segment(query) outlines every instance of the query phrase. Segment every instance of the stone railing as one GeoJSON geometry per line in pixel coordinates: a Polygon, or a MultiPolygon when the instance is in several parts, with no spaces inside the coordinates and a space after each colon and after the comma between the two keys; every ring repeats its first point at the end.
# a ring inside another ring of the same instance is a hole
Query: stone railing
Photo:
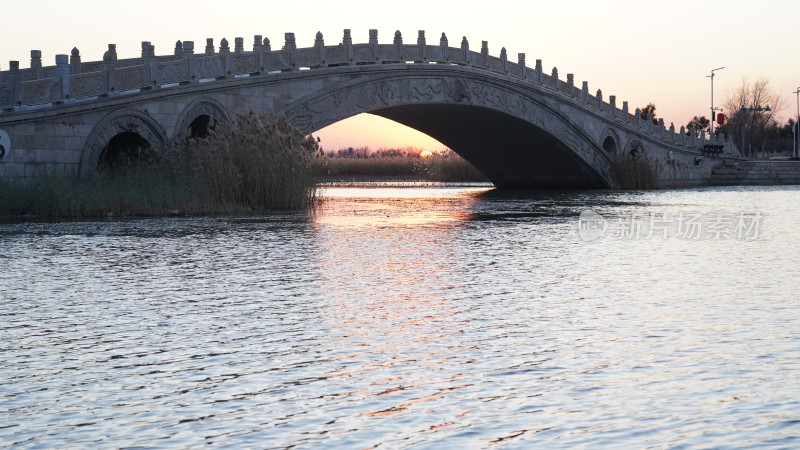
{"type": "Polygon", "coordinates": [[[631,114],[627,101],[619,108],[613,95],[605,102],[601,89],[592,95],[585,80],[580,88],[574,85],[574,74],[567,74],[566,80],[561,79],[556,67],[548,74],[544,72],[541,60],[537,60],[533,68],[526,66],[525,53],[519,53],[517,63],[509,61],[506,49],[502,49],[499,57],[490,56],[487,42],[483,40],[480,51],[472,51],[465,36],[458,47],[450,47],[447,36],[442,32],[438,45],[428,45],[424,31],[419,31],[415,44],[405,44],[401,32],[396,31],[392,44],[378,44],[378,30],[370,30],[368,43],[353,44],[350,30],[344,30],[342,42],[333,46],[325,46],[322,33],[317,33],[313,47],[297,49],[294,33],[286,33],[284,45],[280,50],[272,50],[269,39],[255,36],[251,51],[245,51],[243,38],[236,38],[232,50],[223,38],[217,51],[212,38],[207,39],[204,53],[195,53],[194,41],[178,41],[172,55],[156,56],[154,46],[149,42],[142,42],[141,58],[117,59],[116,45],[110,43],[102,61],[82,62],[79,50],[74,48],[70,55],[56,55],[56,66],[43,67],[40,50],[31,51],[31,67],[20,70],[18,61],[10,61],[10,70],[0,72],[0,115],[33,106],[45,107],[84,98],[103,97],[125,92],[134,92],[202,81],[222,80],[233,77],[351,65],[406,63],[428,64],[432,63],[468,66],[508,76],[549,89],[563,96],[564,101],[575,103],[604,116],[611,121],[635,128],[665,142],[701,151],[704,144],[717,143],[716,139],[709,141],[703,132],[699,138],[682,126],[678,132],[672,124],[667,130],[662,120],[654,125],[651,117],[642,119],[640,109],[631,114]]]}

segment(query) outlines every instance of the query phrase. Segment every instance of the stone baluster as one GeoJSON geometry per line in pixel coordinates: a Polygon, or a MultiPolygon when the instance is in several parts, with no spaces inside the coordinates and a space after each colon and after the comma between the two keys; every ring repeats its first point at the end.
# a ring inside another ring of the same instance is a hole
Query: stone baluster
{"type": "Polygon", "coordinates": [[[427,62],[427,50],[426,39],[424,30],[418,30],[418,34],[417,45],[419,49],[419,54],[421,55],[421,59],[419,62],[427,62]]]}
{"type": "Polygon", "coordinates": [[[324,41],[323,34],[319,31],[316,33],[314,45],[317,51],[318,57],[318,66],[325,66],[326,62],[325,46],[324,41]]]}
{"type": "Polygon", "coordinates": [[[33,77],[33,79],[36,80],[43,78],[43,69],[40,50],[30,50],[31,60],[30,67],[33,77]]]}
{"type": "Polygon", "coordinates": [[[143,41],[141,44],[141,54],[144,66],[146,67],[148,80],[148,85],[155,88],[157,84],[157,80],[155,78],[155,72],[154,68],[157,63],[156,61],[155,50],[154,46],[148,41],[143,41]]]}
{"type": "Polygon", "coordinates": [[[184,41],[184,52],[182,58],[186,60],[187,64],[188,77],[191,81],[197,79],[196,60],[194,53],[194,41],[184,41]]]}
{"type": "Polygon", "coordinates": [[[481,54],[481,58],[480,63],[481,67],[488,68],[489,64],[489,56],[488,41],[482,41],[481,54]]]}
{"type": "Polygon", "coordinates": [[[551,72],[551,74],[552,88],[557,91],[560,91],[560,81],[558,72],[557,67],[554,66],[551,72]]]}
{"type": "Polygon", "coordinates": [[[469,46],[468,40],[467,40],[466,36],[463,36],[461,44],[461,50],[463,55],[464,61],[463,59],[464,64],[469,65],[471,65],[469,46]]]}
{"type": "Polygon", "coordinates": [[[575,97],[574,80],[574,74],[568,72],[567,77],[567,83],[568,95],[573,98],[575,97]]]}
{"type": "Polygon", "coordinates": [[[663,118],[658,119],[658,127],[659,135],[662,139],[666,139],[665,132],[666,134],[666,127],[663,118]]]}
{"type": "Polygon", "coordinates": [[[581,100],[584,104],[588,104],[590,100],[589,92],[588,81],[583,81],[582,83],[581,94],[581,100]]]}
{"type": "Polygon", "coordinates": [[[65,54],[56,55],[55,62],[56,60],[55,77],[60,78],[62,87],[61,98],[64,99],[70,99],[70,71],[69,56],[65,54]]]}
{"type": "Polygon", "coordinates": [[[404,62],[403,45],[402,34],[398,29],[394,35],[394,40],[395,54],[397,61],[404,62]]]}
{"type": "Polygon", "coordinates": [[[346,50],[347,59],[349,64],[352,64],[354,60],[353,48],[353,44],[351,36],[351,29],[344,29],[343,41],[342,43],[346,50]]]}
{"type": "Polygon", "coordinates": [[[288,60],[291,70],[296,70],[296,51],[297,53],[295,34],[293,33],[285,33],[285,42],[284,49],[288,56],[288,60]]]}
{"type": "Polygon", "coordinates": [[[76,75],[81,74],[81,58],[79,50],[77,48],[73,48],[71,52],[70,58],[71,74],[76,75]]]}
{"type": "Polygon", "coordinates": [[[22,84],[22,75],[19,68],[19,61],[9,61],[9,71],[6,76],[6,80],[9,86],[11,93],[11,101],[12,105],[17,105],[21,104],[22,90],[21,88],[22,84]]]}
{"type": "Polygon", "coordinates": [[[622,112],[625,122],[628,123],[630,120],[629,105],[628,101],[623,101],[623,105],[622,112]]]}
{"type": "Polygon", "coordinates": [[[641,129],[642,127],[642,118],[641,114],[642,112],[640,108],[636,108],[635,113],[635,115],[637,119],[637,127],[641,129]]]}
{"type": "Polygon", "coordinates": [[[141,44],[141,56],[143,60],[148,61],[155,59],[155,50],[153,45],[148,41],[143,41],[141,44]]]}
{"type": "Polygon", "coordinates": [[[108,44],[108,52],[114,63],[115,62],[116,63],[118,59],[117,54],[116,48],[116,44],[108,44]]]}
{"type": "Polygon", "coordinates": [[[271,43],[269,39],[270,38],[265,37],[263,41],[263,47],[265,51],[266,52],[270,52],[272,51],[271,47],[271,43]]]}
{"type": "Polygon", "coordinates": [[[177,40],[175,45],[174,52],[174,56],[176,56],[176,58],[182,58],[183,56],[183,43],[181,40],[177,40]]]}
{"type": "Polygon", "coordinates": [[[233,62],[228,40],[226,38],[222,38],[220,42],[219,53],[221,56],[223,64],[223,70],[224,76],[230,75],[233,69],[233,62]]]}
{"type": "Polygon", "coordinates": [[[103,60],[103,69],[105,73],[105,89],[107,93],[113,93],[115,90],[115,83],[116,85],[115,74],[116,63],[114,55],[111,51],[111,43],[109,46],[109,50],[104,53],[103,60]]]}
{"type": "Polygon", "coordinates": [[[652,111],[647,112],[646,120],[648,128],[648,131],[652,134],[654,130],[653,129],[654,125],[653,120],[653,116],[654,116],[652,111]]]}
{"type": "Polygon", "coordinates": [[[379,62],[378,43],[378,29],[369,29],[369,46],[371,50],[371,54],[372,56],[373,62],[379,62]]]}
{"type": "Polygon", "coordinates": [[[701,130],[700,135],[700,141],[699,145],[702,149],[702,146],[706,144],[706,132],[705,130],[701,130]]]}
{"type": "Polygon", "coordinates": [[[442,61],[449,62],[449,48],[448,39],[443,31],[440,40],[440,53],[442,61]]]}
{"type": "Polygon", "coordinates": [[[617,116],[616,99],[616,95],[610,95],[609,97],[609,101],[612,118],[617,116]]]}
{"type": "Polygon", "coordinates": [[[235,40],[235,45],[234,52],[236,55],[240,55],[244,54],[244,39],[241,37],[236,37],[235,40]]]}
{"type": "Polygon", "coordinates": [[[537,59],[535,65],[535,75],[536,81],[540,84],[544,83],[543,82],[543,68],[542,61],[541,59],[537,59]]]}
{"type": "Polygon", "coordinates": [[[689,136],[689,143],[688,145],[692,147],[696,147],[696,130],[694,127],[690,126],[687,132],[689,136]]]}
{"type": "Polygon", "coordinates": [[[264,49],[263,38],[261,35],[254,35],[253,51],[257,56],[258,71],[259,73],[265,70],[266,62],[266,58],[264,49]]]}
{"type": "Polygon", "coordinates": [[[214,42],[214,38],[207,38],[206,40],[205,55],[207,56],[211,56],[215,54],[214,42]]]}
{"type": "Polygon", "coordinates": [[[524,53],[518,53],[518,65],[520,68],[519,76],[524,79],[526,74],[526,54],[524,53]]]}
{"type": "Polygon", "coordinates": [[[505,47],[503,47],[502,46],[500,55],[501,63],[501,69],[503,73],[508,73],[508,62],[507,51],[505,47]]]}
{"type": "Polygon", "coordinates": [[[603,98],[603,94],[601,89],[598,89],[596,93],[597,107],[602,113],[604,105],[603,98]]]}
{"type": "Polygon", "coordinates": [[[686,129],[685,126],[682,125],[680,129],[681,141],[681,145],[685,146],[687,143],[686,129]]]}
{"type": "Polygon", "coordinates": [[[674,143],[676,140],[675,131],[675,127],[673,122],[671,122],[669,129],[669,134],[670,140],[674,143]]]}

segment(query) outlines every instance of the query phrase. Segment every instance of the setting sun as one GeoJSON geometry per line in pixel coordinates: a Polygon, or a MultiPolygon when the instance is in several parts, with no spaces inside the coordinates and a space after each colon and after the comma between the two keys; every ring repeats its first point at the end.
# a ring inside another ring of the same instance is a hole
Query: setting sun
{"type": "Polygon", "coordinates": [[[428,158],[432,156],[433,156],[432,152],[428,150],[424,150],[420,152],[419,157],[422,158],[428,158]]]}

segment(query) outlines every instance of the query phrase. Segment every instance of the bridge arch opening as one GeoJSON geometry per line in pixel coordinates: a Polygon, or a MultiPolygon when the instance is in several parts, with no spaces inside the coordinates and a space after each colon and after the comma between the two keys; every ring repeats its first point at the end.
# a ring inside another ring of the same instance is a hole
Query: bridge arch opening
{"type": "Polygon", "coordinates": [[[618,146],[615,140],[612,136],[607,136],[603,142],[602,146],[604,150],[608,153],[612,155],[616,155],[618,151],[618,146]]]}
{"type": "Polygon", "coordinates": [[[186,131],[186,135],[188,138],[201,139],[207,138],[210,132],[215,130],[218,121],[210,115],[206,114],[203,114],[196,117],[190,124],[186,131]]]}
{"type": "Polygon", "coordinates": [[[137,133],[129,131],[125,131],[117,134],[111,138],[99,155],[97,167],[100,171],[117,172],[125,169],[142,165],[154,162],[156,158],[156,154],[149,141],[137,133]]]}

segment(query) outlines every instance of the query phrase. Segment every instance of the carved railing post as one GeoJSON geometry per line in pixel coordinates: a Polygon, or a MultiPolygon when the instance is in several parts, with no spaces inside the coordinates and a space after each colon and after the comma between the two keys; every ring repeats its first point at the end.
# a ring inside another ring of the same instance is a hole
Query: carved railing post
{"type": "Polygon", "coordinates": [[[574,80],[574,74],[568,73],[567,76],[567,84],[568,92],[569,96],[573,98],[575,97],[574,80]]]}
{"type": "Polygon", "coordinates": [[[114,44],[109,44],[109,50],[104,53],[103,60],[103,67],[105,74],[105,90],[107,93],[114,92],[116,83],[115,76],[115,72],[116,64],[115,55],[112,51],[112,45],[114,44]]]}
{"type": "Polygon", "coordinates": [[[612,114],[612,117],[618,117],[618,110],[616,102],[616,95],[610,95],[609,98],[609,102],[612,114]]]}
{"type": "Polygon", "coordinates": [[[560,91],[560,82],[557,67],[554,66],[551,72],[551,74],[552,88],[557,91],[560,91]]]}
{"type": "Polygon", "coordinates": [[[589,104],[589,92],[588,81],[583,81],[582,84],[581,92],[581,96],[580,100],[585,104],[589,104]]]}
{"type": "Polygon", "coordinates": [[[680,129],[681,141],[681,143],[684,147],[687,143],[686,140],[686,131],[685,126],[682,125],[680,129]]]}
{"type": "Polygon", "coordinates": [[[73,48],[71,52],[70,58],[71,74],[76,75],[81,74],[81,59],[79,50],[77,48],[73,48]]]}
{"type": "Polygon", "coordinates": [[[9,64],[10,67],[6,79],[10,88],[11,94],[11,101],[12,105],[18,105],[21,103],[22,91],[21,87],[22,79],[22,75],[19,69],[19,61],[10,61],[9,64]]]}
{"type": "Polygon", "coordinates": [[[689,136],[689,141],[688,145],[692,147],[696,147],[696,131],[694,127],[690,126],[687,132],[689,136]]]}
{"type": "Polygon", "coordinates": [[[33,79],[36,80],[43,78],[43,67],[41,57],[41,50],[30,50],[31,60],[30,67],[33,77],[33,79]]]}
{"type": "Polygon", "coordinates": [[[666,126],[664,121],[662,117],[661,119],[658,120],[658,126],[659,136],[663,139],[665,139],[666,126]]]}
{"type": "Polygon", "coordinates": [[[373,62],[379,62],[378,41],[378,29],[369,29],[369,45],[371,52],[373,62]]]}
{"type": "Polygon", "coordinates": [[[526,74],[526,54],[524,53],[518,53],[518,66],[520,66],[520,71],[519,76],[524,79],[526,74]]]}
{"type": "Polygon", "coordinates": [[[418,34],[417,45],[419,49],[419,54],[421,55],[421,59],[419,62],[427,62],[427,50],[426,39],[424,30],[418,30],[418,34]]]}
{"type": "Polygon", "coordinates": [[[670,140],[674,143],[676,139],[675,132],[675,128],[674,123],[671,122],[669,129],[670,140]]]}
{"type": "Polygon", "coordinates": [[[207,38],[206,40],[205,55],[207,56],[211,56],[215,54],[214,43],[214,39],[212,38],[207,38]]]}
{"type": "Polygon", "coordinates": [[[641,114],[642,112],[640,108],[636,108],[635,113],[635,115],[637,119],[637,127],[641,129],[642,127],[642,119],[643,121],[641,114]]]}
{"type": "Polygon", "coordinates": [[[344,29],[343,41],[342,43],[345,47],[348,64],[352,64],[354,60],[353,48],[353,44],[351,34],[351,29],[344,29]]]}
{"type": "Polygon", "coordinates": [[[480,63],[481,67],[486,68],[490,67],[489,66],[489,56],[488,41],[482,41],[481,54],[481,59],[480,63]]]}
{"type": "Polygon", "coordinates": [[[256,55],[258,68],[258,72],[262,72],[265,70],[266,62],[266,57],[264,49],[263,41],[263,37],[260,35],[254,35],[253,51],[256,55]]]}
{"type": "Polygon", "coordinates": [[[449,47],[448,40],[445,33],[443,32],[440,39],[440,53],[442,61],[449,62],[449,47]]]}
{"type": "Polygon", "coordinates": [[[623,106],[622,111],[624,119],[626,123],[629,123],[630,114],[629,113],[629,105],[628,101],[623,101],[623,106]]]}
{"type": "Polygon", "coordinates": [[[190,80],[194,80],[197,78],[196,61],[194,53],[194,41],[184,41],[184,52],[182,58],[187,61],[188,77],[190,80]]]}
{"type": "Polygon", "coordinates": [[[221,56],[223,64],[223,70],[224,76],[230,75],[233,69],[233,62],[228,40],[226,38],[222,38],[220,42],[219,53],[221,56]]]}
{"type": "Polygon", "coordinates": [[[315,42],[314,44],[318,54],[318,66],[324,66],[326,62],[325,47],[324,42],[323,35],[319,30],[315,37],[315,42]]]}
{"type": "Polygon", "coordinates": [[[463,63],[467,65],[471,65],[469,46],[468,40],[467,40],[466,36],[463,36],[461,44],[461,48],[463,55],[463,63]]]}
{"type": "Polygon", "coordinates": [[[175,45],[174,52],[174,56],[177,58],[182,58],[183,56],[183,43],[181,40],[177,40],[175,45]]]}
{"type": "Polygon", "coordinates": [[[293,33],[285,33],[285,42],[284,49],[288,56],[288,60],[291,70],[296,70],[296,54],[297,52],[295,34],[293,33]]]}
{"type": "Polygon", "coordinates": [[[648,127],[648,130],[652,135],[654,130],[653,116],[654,116],[652,111],[649,111],[646,117],[646,119],[648,127]]]}
{"type": "Polygon", "coordinates": [[[604,102],[603,101],[603,94],[601,89],[598,89],[596,93],[596,97],[598,110],[603,111],[604,102]]]}
{"type": "Polygon", "coordinates": [[[404,62],[405,60],[403,53],[403,46],[402,33],[398,29],[394,35],[394,40],[395,54],[396,60],[400,62],[404,62]]]}
{"type": "Polygon", "coordinates": [[[263,47],[265,51],[266,52],[270,52],[272,51],[271,47],[271,43],[268,37],[265,37],[263,40],[263,47]]]}
{"type": "Polygon", "coordinates": [[[147,67],[148,84],[154,88],[155,88],[157,83],[154,67],[156,63],[155,51],[154,46],[148,41],[143,41],[141,44],[141,52],[143,63],[147,67]]]}
{"type": "Polygon", "coordinates": [[[705,130],[701,130],[700,135],[700,141],[699,146],[701,146],[705,145],[706,141],[706,132],[705,130]]]}
{"type": "Polygon", "coordinates": [[[536,60],[535,68],[535,72],[536,72],[535,76],[536,80],[539,84],[543,84],[543,69],[542,62],[541,58],[536,60]]]}
{"type": "Polygon", "coordinates": [[[62,99],[70,99],[70,67],[68,54],[61,54],[56,56],[56,61],[55,76],[61,79],[62,90],[61,95],[62,99]]]}
{"type": "Polygon", "coordinates": [[[505,47],[503,47],[502,46],[500,55],[501,63],[501,69],[503,73],[508,73],[508,62],[507,51],[505,47]]]}
{"type": "Polygon", "coordinates": [[[235,40],[235,46],[234,53],[237,55],[242,55],[244,52],[244,39],[241,37],[236,37],[235,40]]]}

